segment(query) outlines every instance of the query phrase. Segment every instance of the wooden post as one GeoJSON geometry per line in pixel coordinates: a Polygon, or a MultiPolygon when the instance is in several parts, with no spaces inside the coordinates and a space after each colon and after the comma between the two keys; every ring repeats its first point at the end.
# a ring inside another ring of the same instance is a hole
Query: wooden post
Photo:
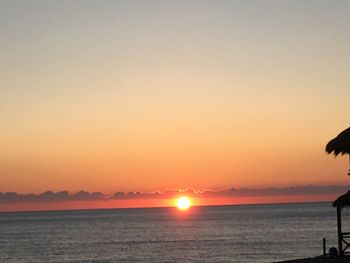
{"type": "Polygon", "coordinates": [[[344,253],[342,247],[342,231],[341,214],[341,207],[339,204],[337,207],[337,222],[338,238],[338,244],[339,254],[340,256],[344,256],[344,253]]]}
{"type": "Polygon", "coordinates": [[[325,258],[326,254],[326,238],[323,238],[323,255],[325,258]]]}

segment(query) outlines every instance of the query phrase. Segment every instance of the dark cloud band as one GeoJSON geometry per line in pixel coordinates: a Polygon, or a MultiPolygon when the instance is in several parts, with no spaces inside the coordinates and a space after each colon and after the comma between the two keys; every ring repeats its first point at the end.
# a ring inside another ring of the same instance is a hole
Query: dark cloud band
{"type": "Polygon", "coordinates": [[[338,194],[346,192],[349,188],[349,186],[339,186],[335,185],[323,186],[315,186],[310,185],[306,186],[283,187],[279,188],[259,188],[255,189],[243,188],[238,189],[234,188],[218,191],[212,191],[208,190],[204,191],[195,191],[191,189],[183,190],[169,190],[162,192],[117,192],[110,196],[100,192],[94,192],[80,191],[76,193],[70,193],[67,191],[60,191],[58,192],[48,191],[38,194],[21,194],[14,192],[0,192],[0,203],[6,204],[7,203],[47,202],[87,201],[116,200],[143,199],[166,199],[178,197],[180,195],[185,195],[190,197],[194,197],[213,198],[211,197],[222,198],[272,196],[283,196],[306,195],[319,195],[338,194]]]}

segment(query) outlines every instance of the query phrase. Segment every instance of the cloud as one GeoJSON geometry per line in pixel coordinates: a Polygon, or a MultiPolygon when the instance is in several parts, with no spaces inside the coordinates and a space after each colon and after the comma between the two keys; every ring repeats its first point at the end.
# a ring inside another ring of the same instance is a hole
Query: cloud
{"type": "Polygon", "coordinates": [[[74,193],[70,193],[67,191],[60,191],[58,192],[48,191],[38,194],[21,194],[14,192],[0,192],[0,203],[4,204],[11,203],[18,203],[53,202],[83,201],[120,200],[143,199],[168,199],[175,198],[181,195],[185,195],[194,198],[198,197],[207,198],[226,198],[249,197],[277,196],[318,195],[341,194],[348,191],[349,186],[330,185],[328,186],[315,186],[310,185],[306,186],[298,186],[274,188],[239,188],[241,189],[232,188],[224,190],[214,191],[209,190],[203,191],[196,191],[192,189],[182,190],[174,189],[161,192],[142,192],[138,191],[132,192],[124,192],[118,191],[111,195],[107,195],[100,192],[93,192],[81,191],[74,193]]]}
{"type": "Polygon", "coordinates": [[[203,197],[248,197],[271,196],[278,196],[301,195],[322,195],[335,194],[339,193],[348,192],[349,186],[330,185],[328,186],[316,186],[308,185],[306,186],[295,186],[291,187],[271,188],[260,188],[256,189],[242,188],[238,189],[232,188],[227,190],[217,191],[205,191],[200,195],[203,197]]]}
{"type": "Polygon", "coordinates": [[[195,192],[194,190],[190,189],[185,190],[171,189],[172,190],[167,190],[163,192],[138,192],[140,191],[132,192],[126,192],[128,193],[121,192],[117,192],[113,194],[110,198],[115,200],[118,199],[122,200],[129,199],[168,199],[177,197],[181,195],[185,195],[191,197],[198,197],[200,196],[199,192],[195,192]]]}
{"type": "Polygon", "coordinates": [[[68,191],[63,191],[55,192],[51,191],[47,191],[39,194],[20,194],[13,192],[8,192],[4,193],[0,192],[0,203],[13,203],[36,202],[53,202],[76,201],[91,201],[102,200],[106,198],[106,197],[103,193],[97,192],[90,193],[85,191],[80,191],[71,195],[68,191]]]}

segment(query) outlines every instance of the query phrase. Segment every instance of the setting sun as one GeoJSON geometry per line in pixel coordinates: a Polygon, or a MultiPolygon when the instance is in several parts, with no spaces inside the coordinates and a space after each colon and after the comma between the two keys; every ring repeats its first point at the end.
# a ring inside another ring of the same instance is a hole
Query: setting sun
{"type": "Polygon", "coordinates": [[[178,209],[182,210],[186,210],[190,208],[191,206],[191,202],[189,198],[185,197],[181,197],[178,199],[177,200],[176,204],[178,209]]]}

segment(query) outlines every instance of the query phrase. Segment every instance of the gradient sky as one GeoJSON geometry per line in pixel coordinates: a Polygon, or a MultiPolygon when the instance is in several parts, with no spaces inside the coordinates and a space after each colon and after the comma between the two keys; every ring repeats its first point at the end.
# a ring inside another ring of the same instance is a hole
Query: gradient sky
{"type": "Polygon", "coordinates": [[[314,184],[319,185],[349,183],[347,157],[334,158],[325,154],[324,149],[326,143],[349,125],[350,105],[350,1],[204,1],[162,1],[10,1],[0,1],[0,182],[0,191],[14,191],[22,193],[36,193],[47,190],[98,191],[109,193],[116,191],[154,191],[177,188],[220,189],[232,187],[263,187],[314,184]]]}

